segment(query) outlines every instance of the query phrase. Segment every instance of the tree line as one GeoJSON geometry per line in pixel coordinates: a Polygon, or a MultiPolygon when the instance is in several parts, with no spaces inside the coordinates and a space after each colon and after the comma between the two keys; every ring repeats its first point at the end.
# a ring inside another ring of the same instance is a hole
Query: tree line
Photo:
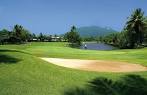
{"type": "Polygon", "coordinates": [[[38,35],[35,34],[30,32],[22,26],[17,24],[15,25],[14,25],[13,29],[10,31],[6,29],[4,29],[0,30],[0,44],[22,44],[28,42],[36,41],[37,42],[41,42],[50,41],[48,42],[55,41],[63,41],[62,38],[64,36],[60,35],[46,35],[42,33],[41,33],[38,35]]]}
{"type": "Polygon", "coordinates": [[[32,34],[27,30],[23,28],[24,27],[20,25],[16,25],[14,26],[12,31],[7,31],[9,30],[4,29],[0,31],[0,44],[13,43],[23,43],[31,41],[38,41],[42,42],[47,41],[66,41],[70,43],[70,45],[75,46],[79,46],[81,45],[81,41],[94,41],[94,40],[98,42],[102,42],[108,44],[110,44],[116,46],[120,48],[136,48],[141,47],[147,45],[147,17],[145,17],[144,12],[141,10],[143,9],[138,8],[132,13],[130,17],[128,17],[127,21],[122,31],[120,32],[115,33],[105,36],[101,37],[97,37],[81,38],[75,26],[72,27],[71,30],[63,35],[45,35],[41,33],[38,35],[32,34]]]}
{"type": "Polygon", "coordinates": [[[4,29],[0,31],[0,44],[13,43],[22,43],[27,41],[28,39],[29,41],[30,36],[31,36],[29,31],[25,29],[20,25],[14,25],[13,30],[11,31],[6,30],[8,29],[4,29]]]}

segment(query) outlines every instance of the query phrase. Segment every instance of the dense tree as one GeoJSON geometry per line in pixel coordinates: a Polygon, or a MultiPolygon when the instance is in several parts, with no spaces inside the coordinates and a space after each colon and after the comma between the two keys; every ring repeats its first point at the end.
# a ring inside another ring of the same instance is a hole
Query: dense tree
{"type": "Polygon", "coordinates": [[[125,48],[129,48],[128,44],[129,42],[128,43],[127,30],[125,28],[118,36],[118,46],[119,48],[123,48],[124,49],[125,48]]]}
{"type": "Polygon", "coordinates": [[[0,44],[4,44],[10,37],[10,32],[8,30],[4,29],[0,31],[0,44]]]}
{"type": "Polygon", "coordinates": [[[146,26],[144,34],[144,43],[147,44],[147,16],[145,21],[146,25],[146,26]]]}
{"type": "Polygon", "coordinates": [[[33,32],[32,37],[33,38],[37,38],[37,37],[33,32]]]}
{"type": "Polygon", "coordinates": [[[21,34],[21,40],[24,42],[26,42],[31,39],[31,35],[29,31],[25,29],[24,29],[21,34]]]}
{"type": "Polygon", "coordinates": [[[145,21],[144,12],[141,12],[143,11],[139,8],[140,9],[136,9],[133,13],[129,19],[126,24],[127,35],[128,39],[127,39],[129,43],[128,44],[130,48],[134,48],[136,44],[137,45],[142,44],[143,40],[144,36],[143,38],[144,34],[145,26],[146,26],[145,21]]]}
{"type": "Polygon", "coordinates": [[[12,31],[7,31],[9,30],[4,29],[0,31],[0,42],[1,44],[8,43],[22,43],[26,42],[31,39],[31,35],[29,31],[25,29],[20,25],[14,25],[14,27],[12,31]]]}
{"type": "Polygon", "coordinates": [[[15,42],[21,42],[21,37],[23,29],[24,28],[20,25],[14,25],[13,32],[13,37],[15,40],[15,42]]]}
{"type": "Polygon", "coordinates": [[[38,37],[39,38],[41,42],[43,42],[45,38],[43,34],[44,33],[40,33],[38,37]]]}
{"type": "Polygon", "coordinates": [[[23,28],[23,26],[19,25],[14,25],[13,32],[12,30],[12,35],[10,39],[10,41],[16,43],[20,43],[27,42],[31,37],[31,35],[29,31],[23,28]]]}
{"type": "Polygon", "coordinates": [[[118,39],[120,33],[113,33],[104,37],[103,38],[104,42],[108,44],[117,45],[118,45],[118,41],[119,37],[118,39]]]}
{"type": "Polygon", "coordinates": [[[81,45],[81,40],[80,35],[79,35],[75,26],[73,26],[70,31],[71,32],[67,32],[65,35],[65,40],[66,38],[68,42],[72,44],[70,45],[81,45]]]}

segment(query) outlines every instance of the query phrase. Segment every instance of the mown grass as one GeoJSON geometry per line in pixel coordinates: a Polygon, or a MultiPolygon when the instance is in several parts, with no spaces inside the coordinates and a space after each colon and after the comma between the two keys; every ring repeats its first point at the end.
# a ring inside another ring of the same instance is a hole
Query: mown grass
{"type": "Polygon", "coordinates": [[[56,43],[50,42],[52,43],[47,43],[43,42],[45,43],[32,43],[21,45],[11,45],[1,46],[0,48],[7,49],[11,49],[20,50],[33,55],[40,57],[45,57],[68,58],[88,59],[97,59],[110,60],[114,60],[125,61],[135,63],[141,64],[147,66],[147,48],[139,49],[131,49],[119,50],[105,51],[89,50],[85,50],[70,48],[68,47],[67,43],[56,43]]]}
{"type": "Polygon", "coordinates": [[[71,48],[67,46],[67,43],[27,43],[29,44],[19,45],[6,45],[0,46],[0,95],[61,95],[68,89],[76,87],[84,87],[87,82],[94,79],[94,78],[101,77],[106,77],[115,80],[119,79],[122,76],[129,74],[136,74],[141,76],[145,78],[147,78],[147,72],[122,73],[104,73],[92,72],[76,70],[57,66],[48,63],[40,59],[39,57],[53,57],[68,58],[89,59],[97,59],[114,60],[127,61],[129,62],[141,64],[147,66],[147,48],[142,49],[126,50],[101,51],[82,50],[78,49],[71,48]]]}

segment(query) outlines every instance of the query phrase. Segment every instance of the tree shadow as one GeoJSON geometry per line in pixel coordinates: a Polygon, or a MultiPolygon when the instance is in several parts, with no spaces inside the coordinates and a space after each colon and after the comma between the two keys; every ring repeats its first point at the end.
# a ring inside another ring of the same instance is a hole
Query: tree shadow
{"type": "Polygon", "coordinates": [[[6,64],[12,64],[16,63],[20,61],[20,59],[16,58],[15,58],[11,56],[0,54],[0,65],[1,63],[6,64]]]}
{"type": "MultiPolygon", "coordinates": [[[[4,54],[0,54],[0,65],[1,63],[6,64],[13,64],[18,62],[21,61],[21,60],[12,56],[11,56],[4,54]]],[[[23,53],[25,52],[14,50],[1,49],[0,52],[0,53],[5,52],[18,52],[23,53]]]]}
{"type": "Polygon", "coordinates": [[[145,79],[142,77],[138,75],[127,75],[123,77],[120,80],[114,81],[110,79],[105,78],[101,77],[103,78],[97,78],[89,82],[88,81],[88,85],[84,89],[78,88],[66,91],[65,91],[64,95],[147,95],[147,79],[145,79]]]}
{"type": "Polygon", "coordinates": [[[23,51],[15,50],[5,49],[1,49],[0,52],[17,52],[27,54],[31,54],[23,51]]]}

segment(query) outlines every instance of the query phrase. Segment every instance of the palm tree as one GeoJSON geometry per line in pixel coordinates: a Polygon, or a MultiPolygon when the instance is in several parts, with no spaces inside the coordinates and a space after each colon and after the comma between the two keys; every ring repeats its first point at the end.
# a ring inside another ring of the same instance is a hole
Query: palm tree
{"type": "Polygon", "coordinates": [[[134,48],[135,44],[138,44],[136,45],[141,44],[142,44],[143,40],[143,37],[146,24],[145,21],[144,12],[141,11],[143,10],[139,8],[135,10],[129,19],[126,24],[126,28],[128,32],[126,33],[128,33],[128,37],[129,43],[130,48],[134,48]]]}

